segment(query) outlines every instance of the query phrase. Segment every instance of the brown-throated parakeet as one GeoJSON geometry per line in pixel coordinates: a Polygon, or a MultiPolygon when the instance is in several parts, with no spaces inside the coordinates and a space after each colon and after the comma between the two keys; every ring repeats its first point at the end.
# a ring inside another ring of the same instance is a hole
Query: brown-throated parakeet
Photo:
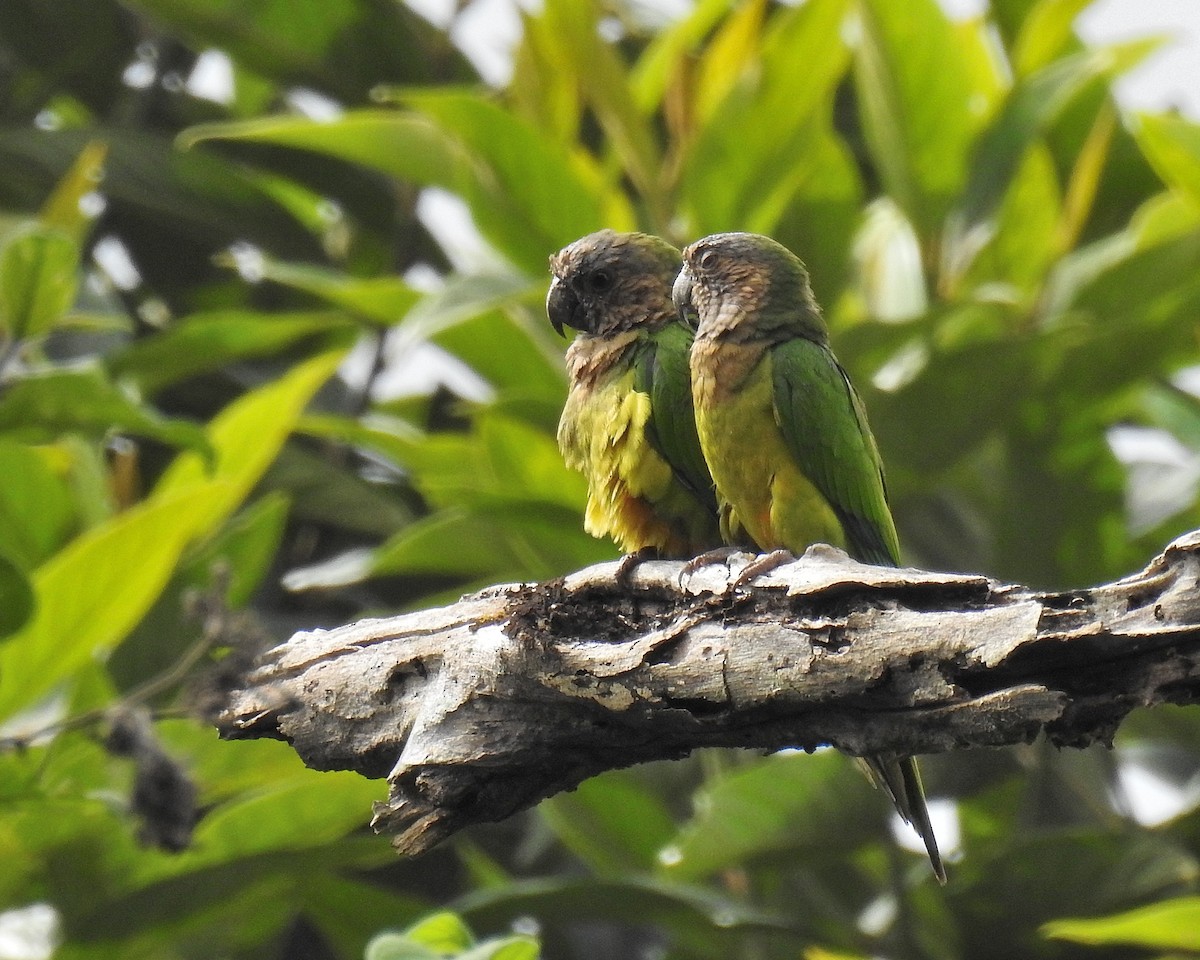
{"type": "MultiPolygon", "coordinates": [[[[673,293],[679,312],[698,321],[690,361],[695,417],[702,450],[716,487],[722,531],[728,543],[747,533],[761,549],[799,553],[815,541],[838,545],[859,561],[881,565],[899,565],[899,544],[888,505],[880,457],[858,395],[830,349],[826,325],[811,290],[806,269],[798,258],[774,240],[756,234],[730,233],[708,236],[687,247],[673,293]]],[[[915,762],[911,757],[877,756],[866,759],[874,779],[886,789],[902,817],[920,833],[939,881],[946,880],[915,762]]]]}
{"type": "Polygon", "coordinates": [[[566,325],[579,331],[566,355],[570,388],[558,429],[558,442],[568,466],[583,473],[589,485],[584,528],[596,537],[609,536],[626,553],[653,552],[666,557],[687,557],[720,544],[715,498],[694,425],[688,365],[693,330],[678,318],[671,297],[671,287],[679,268],[679,250],[655,236],[604,230],[581,238],[551,257],[552,282],[547,299],[548,318],[560,335],[566,325]]]}

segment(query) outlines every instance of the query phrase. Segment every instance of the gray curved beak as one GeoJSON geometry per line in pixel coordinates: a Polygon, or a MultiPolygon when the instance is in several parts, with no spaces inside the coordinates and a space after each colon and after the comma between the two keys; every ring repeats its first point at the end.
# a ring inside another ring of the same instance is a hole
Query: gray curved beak
{"type": "Polygon", "coordinates": [[[693,287],[693,279],[686,264],[677,276],[672,289],[672,298],[680,317],[686,324],[694,329],[698,327],[699,318],[692,299],[693,287]]]}
{"type": "Polygon", "coordinates": [[[577,298],[567,285],[555,277],[552,282],[548,292],[546,304],[547,315],[552,326],[559,335],[565,337],[564,326],[574,326],[572,320],[579,306],[577,298]]]}

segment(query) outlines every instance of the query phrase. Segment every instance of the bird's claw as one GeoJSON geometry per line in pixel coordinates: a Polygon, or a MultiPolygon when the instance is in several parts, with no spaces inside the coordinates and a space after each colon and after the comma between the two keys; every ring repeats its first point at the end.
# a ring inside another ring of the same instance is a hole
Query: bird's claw
{"type": "Polygon", "coordinates": [[[759,577],[795,560],[795,556],[791,551],[784,549],[776,549],[755,558],[743,567],[735,579],[731,582],[729,590],[733,591],[759,577]]]}
{"type": "Polygon", "coordinates": [[[626,589],[630,587],[632,574],[642,563],[657,557],[657,550],[653,547],[643,547],[623,556],[618,565],[614,574],[614,579],[619,588],[626,589]]]}
{"type": "Polygon", "coordinates": [[[730,546],[724,546],[708,550],[699,554],[687,562],[681,567],[678,578],[678,582],[681,589],[687,590],[690,579],[697,571],[707,566],[719,563],[726,564],[733,555],[739,552],[738,548],[730,546]]]}

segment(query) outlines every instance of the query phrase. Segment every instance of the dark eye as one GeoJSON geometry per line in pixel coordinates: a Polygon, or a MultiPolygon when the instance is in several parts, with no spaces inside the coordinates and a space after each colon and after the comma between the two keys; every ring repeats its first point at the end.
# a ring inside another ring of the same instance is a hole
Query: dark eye
{"type": "Polygon", "coordinates": [[[588,282],[592,290],[598,292],[603,292],[607,290],[612,286],[613,280],[612,274],[609,271],[601,269],[595,271],[590,274],[588,282]]]}
{"type": "Polygon", "coordinates": [[[698,258],[698,264],[701,269],[706,271],[713,270],[718,266],[719,258],[715,250],[707,250],[698,258]]]}

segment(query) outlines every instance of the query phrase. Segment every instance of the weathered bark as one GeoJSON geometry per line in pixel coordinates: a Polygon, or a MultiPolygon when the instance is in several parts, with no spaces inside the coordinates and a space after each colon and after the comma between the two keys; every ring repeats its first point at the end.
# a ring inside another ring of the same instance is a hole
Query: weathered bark
{"type": "Polygon", "coordinates": [[[395,833],[398,849],[420,853],[473,822],[500,819],[609,768],[686,754],[702,745],[771,749],[832,744],[851,754],[924,753],[1028,741],[1044,731],[1055,743],[1078,746],[1110,739],[1124,716],[1135,706],[1194,701],[1200,690],[1200,530],[1174,542],[1142,572],[1114,583],[1065,593],[1042,593],[981,577],[865,566],[824,545],[747,585],[733,586],[748,557],[740,555],[682,577],[679,562],[645,562],[622,584],[615,563],[596,565],[559,581],[492,587],[448,607],[298,635],[267,653],[218,719],[223,736],[285,738],[314,769],[349,769],[390,780],[389,800],[376,805],[374,826],[395,833]]]}

